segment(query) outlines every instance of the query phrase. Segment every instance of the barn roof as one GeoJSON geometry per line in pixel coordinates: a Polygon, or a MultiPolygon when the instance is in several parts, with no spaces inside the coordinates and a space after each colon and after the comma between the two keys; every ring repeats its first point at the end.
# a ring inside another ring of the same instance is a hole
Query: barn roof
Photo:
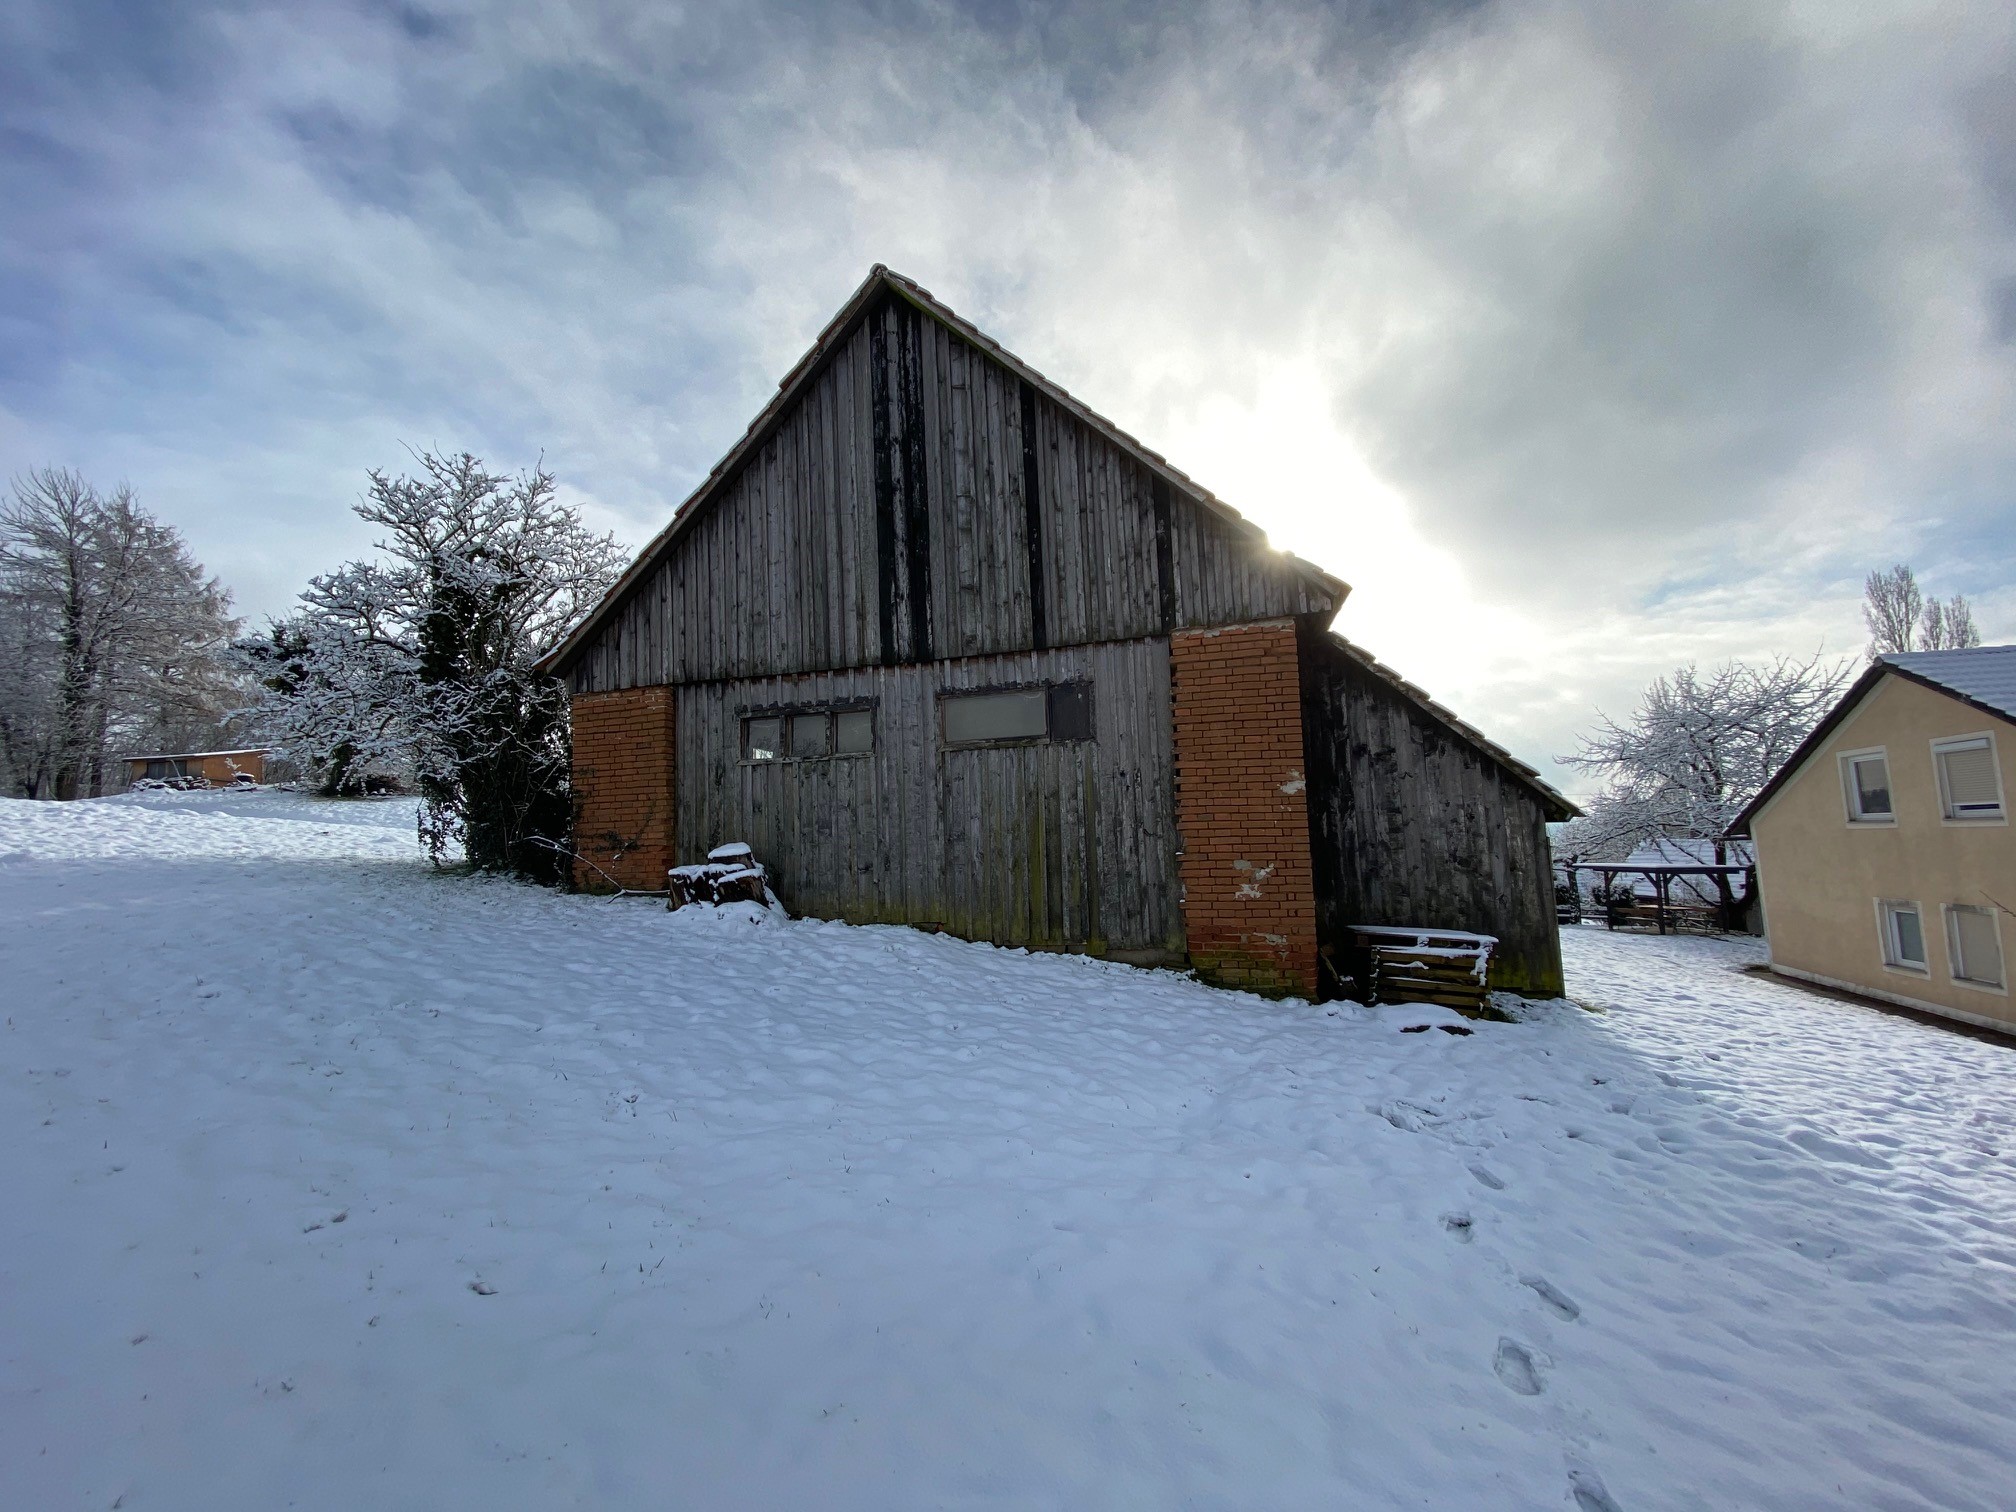
{"type": "MultiPolygon", "coordinates": [[[[1124,450],[1197,503],[1264,546],[1265,534],[1230,506],[1153,451],[1014,355],[908,278],[878,263],[784,378],[774,396],[738,440],[626,570],[590,614],[542,656],[536,665],[546,671],[561,672],[576,659],[630,594],[651,574],[768,436],[821,367],[823,361],[885,291],[914,306],[1042,392],[1052,402],[1124,450]]],[[[1280,553],[1288,565],[1340,605],[1349,592],[1349,585],[1292,554],[1280,553]]]]}
{"type": "Polygon", "coordinates": [[[1564,822],[1577,816],[1583,811],[1540,777],[1538,770],[1522,762],[1424,691],[1333,630],[1327,636],[1329,643],[1371,676],[1383,682],[1495,763],[1539,798],[1548,822],[1564,822]]]}
{"type": "Polygon", "coordinates": [[[1882,654],[1872,663],[1729,826],[1727,836],[1748,837],[1753,820],[1885,676],[1896,676],[1938,691],[2008,723],[2016,724],[2016,644],[1930,652],[1882,654]]]}

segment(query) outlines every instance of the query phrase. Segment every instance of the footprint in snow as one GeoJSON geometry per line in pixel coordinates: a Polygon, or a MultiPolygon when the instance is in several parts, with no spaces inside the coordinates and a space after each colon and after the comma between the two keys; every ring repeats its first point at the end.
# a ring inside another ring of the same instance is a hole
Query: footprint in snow
{"type": "Polygon", "coordinates": [[[1621,1508],[1608,1493],[1601,1479],[1592,1471],[1581,1469],[1570,1469],[1569,1476],[1571,1493],[1578,1512],[1621,1512],[1621,1508]]]}
{"type": "Polygon", "coordinates": [[[1502,1191],[1506,1189],[1506,1182],[1483,1165],[1473,1165],[1469,1167],[1470,1173],[1482,1184],[1493,1191],[1502,1191]]]}
{"type": "Polygon", "coordinates": [[[1493,1362],[1494,1372],[1507,1388],[1520,1395],[1537,1396],[1544,1391],[1539,1365],[1533,1352],[1523,1345],[1507,1337],[1500,1337],[1493,1362]]]}
{"type": "Polygon", "coordinates": [[[1576,1303],[1543,1277],[1535,1275],[1525,1275],[1520,1278],[1522,1284],[1530,1289],[1553,1311],[1564,1320],[1573,1321],[1579,1318],[1581,1309],[1576,1303]]]}
{"type": "Polygon", "coordinates": [[[1474,1237],[1474,1223],[1469,1211],[1457,1211],[1441,1215],[1441,1224],[1450,1235],[1459,1242],[1468,1244],[1474,1237]]]}

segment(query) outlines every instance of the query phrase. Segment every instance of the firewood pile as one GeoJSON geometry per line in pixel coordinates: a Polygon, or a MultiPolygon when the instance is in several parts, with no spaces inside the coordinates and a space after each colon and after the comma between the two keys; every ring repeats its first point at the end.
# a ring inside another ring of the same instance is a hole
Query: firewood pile
{"type": "Polygon", "coordinates": [[[674,867],[669,872],[669,910],[695,904],[714,906],[737,902],[752,902],[768,908],[776,901],[768,886],[766,869],[755,860],[749,845],[733,841],[710,850],[707,862],[674,867]]]}
{"type": "Polygon", "coordinates": [[[1487,983],[1490,955],[1497,942],[1495,937],[1462,931],[1386,926],[1353,926],[1353,932],[1369,961],[1369,1001],[1376,1004],[1428,1003],[1448,1007],[1475,1017],[1488,1007],[1487,983]]]}

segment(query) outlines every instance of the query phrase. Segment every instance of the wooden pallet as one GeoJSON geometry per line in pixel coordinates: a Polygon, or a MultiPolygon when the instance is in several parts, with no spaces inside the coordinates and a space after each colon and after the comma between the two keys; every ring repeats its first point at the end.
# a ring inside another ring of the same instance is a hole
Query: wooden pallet
{"type": "Polygon", "coordinates": [[[1388,926],[1352,926],[1353,933],[1369,960],[1369,998],[1375,1004],[1425,1003],[1449,1007],[1470,1016],[1480,1015],[1488,1006],[1488,964],[1496,938],[1469,932],[1388,926]]]}

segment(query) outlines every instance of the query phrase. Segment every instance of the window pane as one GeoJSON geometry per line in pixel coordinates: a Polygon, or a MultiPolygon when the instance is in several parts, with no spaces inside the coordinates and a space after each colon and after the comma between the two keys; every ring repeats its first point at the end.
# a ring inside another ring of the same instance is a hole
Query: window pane
{"type": "Polygon", "coordinates": [[[1954,933],[1957,957],[1955,975],[1969,981],[1996,986],[2002,985],[2003,971],[1995,918],[1988,910],[1970,907],[1956,907],[1953,911],[1954,933]]]}
{"type": "Polygon", "coordinates": [[[1898,908],[1891,910],[1894,955],[1893,963],[1921,966],[1927,964],[1920,914],[1915,910],[1898,908]]]}
{"type": "Polygon", "coordinates": [[[837,754],[858,754],[870,752],[873,748],[873,714],[869,709],[841,711],[835,715],[836,736],[835,749],[837,754]]]}
{"type": "Polygon", "coordinates": [[[1043,688],[1005,692],[959,695],[946,698],[943,705],[944,737],[948,744],[1042,738],[1046,731],[1046,696],[1043,688]]]}
{"type": "Polygon", "coordinates": [[[745,722],[745,755],[748,759],[763,761],[778,760],[781,753],[782,720],[776,717],[751,718],[745,722]]]}
{"type": "Polygon", "coordinates": [[[1852,762],[1857,791],[1857,814],[1864,816],[1890,816],[1892,812],[1886,761],[1881,757],[1865,757],[1852,762]]]}
{"type": "Polygon", "coordinates": [[[1941,750],[1938,756],[1950,816],[1996,812],[2000,808],[1993,750],[1986,742],[1974,746],[1941,750]]]}
{"type": "Polygon", "coordinates": [[[1052,686],[1049,690],[1049,732],[1052,739],[1059,741],[1086,741],[1094,738],[1091,686],[1089,682],[1077,681],[1052,686]]]}
{"type": "Polygon", "coordinates": [[[802,713],[791,716],[791,755],[796,758],[821,758],[830,754],[830,717],[825,711],[814,713],[802,713]]]}

